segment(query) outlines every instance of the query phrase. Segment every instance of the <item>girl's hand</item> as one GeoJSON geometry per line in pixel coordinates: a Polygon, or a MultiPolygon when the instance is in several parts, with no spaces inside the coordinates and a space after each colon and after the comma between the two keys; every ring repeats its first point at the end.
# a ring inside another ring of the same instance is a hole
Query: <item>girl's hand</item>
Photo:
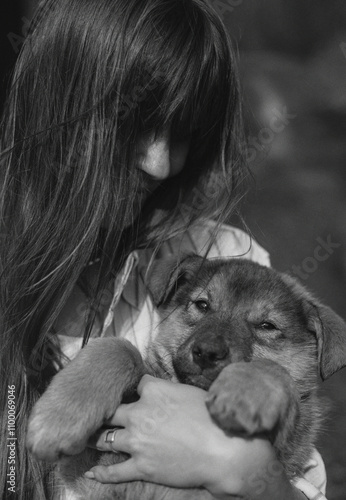
{"type": "Polygon", "coordinates": [[[233,495],[243,498],[286,500],[301,498],[291,486],[275,456],[274,450],[267,440],[258,438],[249,440],[236,437],[229,437],[212,421],[205,404],[206,392],[198,388],[157,379],[145,374],[138,387],[139,401],[118,408],[111,422],[112,425],[124,428],[116,431],[113,443],[105,443],[106,432],[101,433],[96,443],[97,449],[104,451],[121,451],[132,455],[127,461],[109,466],[95,466],[85,476],[106,483],[113,483],[142,480],[180,488],[203,487],[219,498],[234,498],[233,495]]]}

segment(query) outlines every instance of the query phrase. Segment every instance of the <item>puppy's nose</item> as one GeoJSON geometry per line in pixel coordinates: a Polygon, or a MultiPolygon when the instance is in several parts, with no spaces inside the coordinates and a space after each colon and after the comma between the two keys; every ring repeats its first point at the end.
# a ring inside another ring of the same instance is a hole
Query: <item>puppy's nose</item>
{"type": "Polygon", "coordinates": [[[229,349],[223,337],[219,336],[215,338],[198,340],[193,344],[192,349],[193,362],[203,369],[212,368],[216,366],[219,361],[223,360],[227,357],[229,353],[229,349]]]}

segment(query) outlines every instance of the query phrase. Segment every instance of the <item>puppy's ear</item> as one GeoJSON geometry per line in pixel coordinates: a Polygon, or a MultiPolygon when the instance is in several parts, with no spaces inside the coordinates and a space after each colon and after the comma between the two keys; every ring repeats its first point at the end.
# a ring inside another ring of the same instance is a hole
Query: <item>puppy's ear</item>
{"type": "Polygon", "coordinates": [[[318,350],[320,374],[322,379],[325,380],[342,368],[346,366],[346,322],[330,308],[322,304],[298,282],[290,276],[286,275],[282,275],[283,279],[303,302],[304,309],[306,313],[308,321],[308,328],[316,334],[318,350]]]}
{"type": "Polygon", "coordinates": [[[167,303],[173,296],[179,287],[187,281],[193,278],[197,273],[204,259],[198,255],[192,254],[181,256],[179,260],[176,256],[171,256],[159,259],[153,264],[147,275],[146,282],[148,289],[153,299],[154,304],[159,307],[167,303]]]}
{"type": "Polygon", "coordinates": [[[322,379],[324,380],[328,378],[334,373],[346,366],[346,322],[330,308],[320,304],[314,304],[316,308],[316,313],[313,321],[317,337],[319,350],[320,362],[320,371],[322,379]]]}

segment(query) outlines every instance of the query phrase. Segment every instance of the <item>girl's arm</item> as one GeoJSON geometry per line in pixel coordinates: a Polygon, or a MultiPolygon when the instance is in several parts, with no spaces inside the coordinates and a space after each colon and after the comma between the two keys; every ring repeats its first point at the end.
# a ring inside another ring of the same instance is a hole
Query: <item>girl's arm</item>
{"type": "Polygon", "coordinates": [[[117,431],[113,443],[104,443],[105,433],[101,434],[96,444],[97,448],[106,451],[122,451],[131,455],[130,459],[122,463],[106,467],[98,466],[91,469],[86,476],[104,483],[113,483],[137,480],[142,480],[179,488],[204,487],[217,498],[224,500],[236,497],[249,500],[295,500],[307,498],[291,485],[281,465],[276,458],[274,450],[268,440],[259,438],[249,439],[228,436],[212,421],[205,404],[206,392],[198,388],[157,379],[145,374],[138,388],[140,398],[138,402],[120,406],[112,419],[112,424],[124,428],[117,431]]]}

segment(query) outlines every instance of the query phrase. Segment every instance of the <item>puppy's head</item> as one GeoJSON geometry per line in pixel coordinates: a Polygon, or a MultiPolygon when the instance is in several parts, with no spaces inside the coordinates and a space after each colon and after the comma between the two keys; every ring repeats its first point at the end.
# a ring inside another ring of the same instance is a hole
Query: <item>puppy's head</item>
{"type": "Polygon", "coordinates": [[[168,259],[157,264],[152,271],[149,287],[162,319],[160,331],[149,351],[149,359],[156,362],[179,381],[204,388],[208,387],[224,367],[230,363],[263,358],[272,359],[286,368],[303,392],[314,386],[319,368],[323,380],[346,365],[346,323],[329,308],[321,304],[291,277],[244,259],[225,259],[205,260],[197,256],[188,256],[178,263],[168,259]]]}

